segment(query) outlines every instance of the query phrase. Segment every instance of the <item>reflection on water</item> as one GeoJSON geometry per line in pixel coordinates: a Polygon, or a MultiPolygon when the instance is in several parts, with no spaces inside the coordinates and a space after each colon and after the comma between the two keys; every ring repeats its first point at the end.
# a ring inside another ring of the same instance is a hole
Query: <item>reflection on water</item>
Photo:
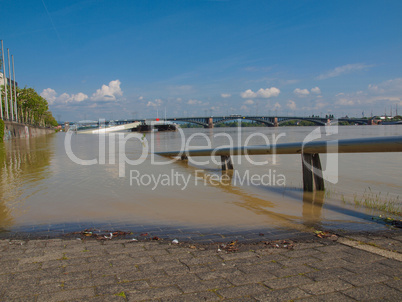
{"type": "Polygon", "coordinates": [[[55,136],[52,135],[28,139],[18,139],[12,140],[7,143],[0,143],[0,230],[13,225],[16,216],[20,216],[27,210],[30,205],[26,204],[26,201],[37,192],[47,188],[41,185],[41,181],[51,178],[51,175],[48,169],[53,151],[53,147],[55,136]]]}
{"type": "Polygon", "coordinates": [[[318,191],[314,192],[303,192],[303,206],[302,211],[303,223],[307,226],[315,227],[319,229],[319,227],[321,220],[322,212],[322,208],[324,203],[325,195],[325,191],[318,191]]]}
{"type": "MultiPolygon", "coordinates": [[[[343,154],[339,156],[339,182],[335,184],[326,183],[326,192],[302,193],[301,155],[251,156],[251,160],[262,162],[268,160],[268,164],[256,165],[240,155],[232,158],[236,170],[222,172],[219,165],[213,163],[201,164],[178,161],[165,165],[154,165],[149,155],[143,154],[145,141],[134,139],[125,142],[125,154],[130,160],[143,159],[141,165],[125,165],[125,177],[119,177],[119,152],[123,140],[117,136],[106,136],[104,153],[99,151],[99,145],[104,146],[97,135],[75,135],[71,138],[73,154],[83,160],[104,160],[104,164],[88,165],[78,165],[69,159],[64,148],[65,133],[24,140],[13,140],[0,144],[1,181],[0,186],[0,227],[7,229],[23,225],[31,225],[89,221],[94,222],[122,222],[134,224],[148,223],[186,225],[196,227],[210,226],[236,228],[248,227],[305,229],[340,225],[344,228],[369,224],[371,215],[379,214],[372,209],[344,204],[340,196],[352,196],[362,194],[369,187],[372,192],[382,192],[394,198],[401,194],[402,158],[400,153],[380,154],[343,154]],[[265,179],[263,185],[247,181],[252,179],[265,179]],[[285,181],[285,186],[276,180],[282,177],[285,181]]],[[[263,135],[270,140],[282,134],[277,143],[302,141],[315,127],[243,128],[240,132],[233,128],[199,129],[183,129],[187,139],[199,131],[202,135],[193,136],[191,144],[194,148],[204,148],[233,144],[244,144],[248,139],[248,145],[266,144],[263,135]],[[207,146],[206,137],[211,138],[211,146],[207,146]]],[[[399,135],[402,128],[398,126],[357,126],[339,128],[339,135],[330,139],[370,136],[399,135]]],[[[180,133],[147,133],[145,139],[149,142],[153,135],[155,152],[176,150],[181,146],[180,133]]],[[[159,164],[168,160],[155,156],[159,164]]],[[[325,170],[326,158],[323,154],[322,161],[325,170]]],[[[207,158],[196,158],[201,161],[207,158]]]]}

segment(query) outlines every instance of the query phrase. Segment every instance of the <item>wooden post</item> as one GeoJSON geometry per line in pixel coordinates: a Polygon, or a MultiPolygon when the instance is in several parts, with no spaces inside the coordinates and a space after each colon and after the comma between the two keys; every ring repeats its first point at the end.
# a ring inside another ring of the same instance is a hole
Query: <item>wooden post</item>
{"type": "Polygon", "coordinates": [[[303,191],[312,192],[313,190],[313,179],[312,162],[312,158],[313,158],[312,154],[307,154],[303,153],[302,156],[302,161],[303,181],[303,191]]]}
{"type": "Polygon", "coordinates": [[[233,163],[232,165],[231,157],[229,156],[221,156],[222,170],[224,171],[229,170],[233,170],[233,163]]]}
{"type": "Polygon", "coordinates": [[[312,155],[312,161],[314,169],[314,177],[315,189],[319,191],[324,191],[325,189],[322,171],[322,168],[319,155],[320,154],[316,153],[312,155]]]}

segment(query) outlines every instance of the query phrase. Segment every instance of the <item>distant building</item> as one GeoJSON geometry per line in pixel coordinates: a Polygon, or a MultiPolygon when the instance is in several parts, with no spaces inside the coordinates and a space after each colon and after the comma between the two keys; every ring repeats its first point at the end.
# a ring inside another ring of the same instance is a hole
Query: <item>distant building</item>
{"type": "MultiPolygon", "coordinates": [[[[0,86],[3,85],[4,85],[4,77],[3,73],[0,72],[0,86]]],[[[11,84],[14,88],[14,82],[15,81],[11,80],[11,84]]],[[[7,84],[9,84],[9,78],[6,77],[7,84]]],[[[18,82],[15,82],[15,86],[18,87],[18,82]]]]}

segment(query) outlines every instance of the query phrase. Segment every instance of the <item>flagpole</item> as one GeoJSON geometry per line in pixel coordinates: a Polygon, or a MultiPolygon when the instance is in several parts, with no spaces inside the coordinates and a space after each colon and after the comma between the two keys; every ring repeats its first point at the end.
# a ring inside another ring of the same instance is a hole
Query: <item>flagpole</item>
{"type": "Polygon", "coordinates": [[[13,55],[11,56],[12,60],[13,81],[14,83],[13,82],[14,90],[14,101],[15,103],[14,102],[15,112],[16,122],[18,122],[18,116],[17,105],[16,88],[15,74],[14,63],[14,57],[13,55]]]}
{"type": "Polygon", "coordinates": [[[3,67],[3,78],[4,82],[5,96],[5,104],[6,118],[4,119],[8,120],[9,119],[8,102],[7,86],[6,83],[6,75],[5,66],[4,53],[3,40],[1,40],[2,55],[3,67]]]}
{"type": "Polygon", "coordinates": [[[7,47],[8,59],[8,63],[9,79],[10,97],[11,121],[15,120],[14,119],[13,101],[13,94],[12,89],[11,76],[10,59],[10,55],[9,50],[7,47]]]}
{"type": "MultiPolygon", "coordinates": [[[[0,119],[3,119],[3,111],[2,98],[2,94],[0,90],[0,119]]],[[[5,62],[1,61],[2,64],[1,63],[1,67],[2,67],[4,63],[5,62]]],[[[3,52],[3,49],[1,49],[1,52],[3,52]]],[[[0,56],[0,61],[1,59],[1,58],[0,56]]],[[[1,42],[2,44],[2,39],[1,42]]],[[[3,76],[4,78],[4,73],[3,76]]]]}

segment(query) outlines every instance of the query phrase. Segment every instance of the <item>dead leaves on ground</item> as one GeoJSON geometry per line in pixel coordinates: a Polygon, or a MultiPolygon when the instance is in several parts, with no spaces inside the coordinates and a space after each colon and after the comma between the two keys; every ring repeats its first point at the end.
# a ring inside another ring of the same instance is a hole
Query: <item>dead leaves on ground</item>
{"type": "Polygon", "coordinates": [[[332,241],[336,241],[338,238],[338,236],[327,231],[315,231],[316,236],[320,238],[324,239],[324,238],[332,240],[332,241]]]}

